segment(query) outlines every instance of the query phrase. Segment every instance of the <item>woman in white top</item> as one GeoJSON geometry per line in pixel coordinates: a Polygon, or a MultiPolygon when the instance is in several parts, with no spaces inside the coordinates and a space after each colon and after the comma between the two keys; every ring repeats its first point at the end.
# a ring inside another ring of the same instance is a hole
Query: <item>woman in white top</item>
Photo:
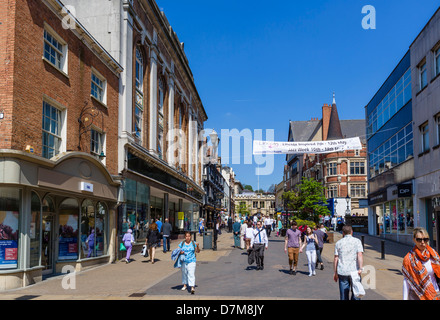
{"type": "Polygon", "coordinates": [[[306,253],[308,261],[309,275],[310,276],[315,276],[316,274],[315,268],[317,256],[316,253],[316,245],[318,244],[318,240],[316,236],[312,231],[311,227],[307,227],[306,232],[306,238],[301,248],[302,251],[306,246],[306,253]]]}
{"type": "Polygon", "coordinates": [[[245,235],[245,240],[246,250],[249,250],[250,246],[251,239],[253,236],[253,222],[248,220],[245,235]]]}
{"type": "Polygon", "coordinates": [[[245,249],[245,239],[247,226],[248,225],[244,222],[241,223],[240,232],[240,245],[241,249],[245,249]]]}
{"type": "Polygon", "coordinates": [[[403,300],[440,300],[439,291],[439,286],[437,280],[440,276],[440,258],[437,252],[429,246],[429,234],[424,228],[415,228],[413,234],[413,240],[416,246],[404,257],[402,271],[404,276],[403,285],[403,300]]]}

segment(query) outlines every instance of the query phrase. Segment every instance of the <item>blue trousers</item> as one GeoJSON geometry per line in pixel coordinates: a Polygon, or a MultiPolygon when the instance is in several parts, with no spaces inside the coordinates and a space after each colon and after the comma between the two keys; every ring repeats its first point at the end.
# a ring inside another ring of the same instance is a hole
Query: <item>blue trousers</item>
{"type": "Polygon", "coordinates": [[[339,282],[340,300],[350,300],[349,298],[350,292],[351,290],[351,300],[360,300],[360,299],[355,297],[353,293],[351,276],[346,276],[338,275],[339,282]]]}
{"type": "Polygon", "coordinates": [[[163,252],[171,251],[170,250],[170,237],[164,235],[163,238],[162,243],[163,241],[163,252]]]}

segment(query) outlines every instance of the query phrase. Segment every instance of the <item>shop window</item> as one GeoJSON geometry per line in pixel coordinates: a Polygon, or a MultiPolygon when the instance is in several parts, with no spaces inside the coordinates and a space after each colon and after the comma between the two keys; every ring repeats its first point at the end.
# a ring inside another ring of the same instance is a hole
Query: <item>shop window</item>
{"type": "Polygon", "coordinates": [[[19,230],[19,214],[21,198],[21,190],[14,188],[0,188],[0,269],[12,269],[18,267],[18,252],[19,230]]]}
{"type": "Polygon", "coordinates": [[[65,260],[78,260],[78,230],[79,211],[78,200],[69,198],[63,201],[59,208],[59,230],[58,253],[58,260],[62,261],[65,260]]]}
{"type": "Polygon", "coordinates": [[[87,199],[83,201],[81,209],[81,258],[88,258],[96,256],[95,247],[96,240],[95,225],[95,209],[93,201],[87,199]]]}
{"type": "Polygon", "coordinates": [[[106,224],[108,213],[108,209],[106,205],[102,202],[98,202],[96,207],[95,226],[95,231],[96,237],[95,248],[94,248],[96,256],[101,256],[107,253],[107,240],[106,234],[107,222],[106,224]]]}
{"type": "Polygon", "coordinates": [[[32,192],[31,201],[31,218],[29,234],[30,242],[30,267],[40,266],[40,255],[41,251],[40,249],[40,245],[41,223],[40,225],[41,217],[41,202],[39,196],[34,192],[32,192]]]}

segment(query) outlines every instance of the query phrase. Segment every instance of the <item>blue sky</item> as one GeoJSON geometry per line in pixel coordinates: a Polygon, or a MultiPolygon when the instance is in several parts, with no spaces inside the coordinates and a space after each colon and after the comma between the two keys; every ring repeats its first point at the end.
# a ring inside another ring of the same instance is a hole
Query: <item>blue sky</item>
{"type": "MultiPolygon", "coordinates": [[[[209,118],[204,128],[214,128],[218,133],[223,129],[275,130],[275,141],[287,141],[289,120],[300,121],[321,118],[321,108],[324,103],[331,103],[334,90],[340,119],[361,119],[365,117],[364,108],[407,51],[409,47],[440,5],[440,0],[344,0],[276,1],[246,0],[223,1],[195,0],[156,0],[158,7],[162,9],[181,42],[185,42],[185,49],[198,91],[209,118]],[[363,13],[362,8],[367,5],[373,5],[376,11],[376,30],[366,30],[362,28],[363,13]]],[[[273,174],[257,177],[255,173],[256,164],[244,164],[244,145],[239,158],[222,159],[223,163],[229,163],[242,183],[252,185],[255,189],[258,185],[265,190],[271,185],[282,181],[285,156],[275,154],[273,174]]]]}

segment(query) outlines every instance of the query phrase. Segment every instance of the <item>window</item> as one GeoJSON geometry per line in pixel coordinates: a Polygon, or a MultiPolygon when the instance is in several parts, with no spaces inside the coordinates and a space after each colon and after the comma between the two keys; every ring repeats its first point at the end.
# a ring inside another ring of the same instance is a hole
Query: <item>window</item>
{"type": "Polygon", "coordinates": [[[67,74],[67,44],[46,24],[44,31],[44,51],[43,58],[58,69],[67,74]]]}
{"type": "Polygon", "coordinates": [[[92,200],[87,199],[83,201],[81,211],[81,247],[80,252],[82,258],[90,258],[104,255],[106,252],[106,241],[105,237],[106,233],[106,223],[107,209],[104,203],[99,202],[95,204],[92,200]]]}
{"type": "Polygon", "coordinates": [[[338,190],[337,185],[332,185],[328,187],[328,196],[329,200],[330,198],[334,198],[338,197],[338,190]]]}
{"type": "Polygon", "coordinates": [[[135,116],[134,133],[137,138],[142,139],[143,114],[144,107],[143,76],[144,72],[143,61],[143,57],[138,47],[136,50],[135,74],[135,116]]]}
{"type": "Polygon", "coordinates": [[[329,163],[327,166],[327,174],[328,176],[337,175],[337,163],[329,163]]]}
{"type": "Polygon", "coordinates": [[[106,82],[105,78],[104,78],[95,71],[92,71],[91,78],[91,93],[92,97],[93,97],[99,101],[104,104],[106,104],[106,82]]]}
{"type": "Polygon", "coordinates": [[[419,76],[420,86],[420,90],[424,89],[427,85],[427,69],[426,62],[424,62],[420,65],[419,70],[419,76]]]}
{"type": "Polygon", "coordinates": [[[31,232],[29,233],[30,243],[30,267],[35,267],[40,265],[40,256],[42,251],[40,249],[40,241],[41,225],[40,221],[41,213],[41,203],[40,199],[36,193],[32,191],[31,196],[31,232]]]}
{"type": "Polygon", "coordinates": [[[435,72],[435,76],[438,76],[440,73],[440,47],[434,51],[434,58],[435,72]]]}
{"type": "Polygon", "coordinates": [[[365,173],[365,163],[363,162],[350,162],[350,174],[353,175],[364,175],[365,173]]]}
{"type": "Polygon", "coordinates": [[[253,208],[256,209],[258,208],[258,201],[253,201],[253,208]]]}
{"type": "Polygon", "coordinates": [[[435,116],[436,130],[437,132],[436,133],[437,145],[440,145],[440,114],[439,114],[435,116]]]}
{"type": "Polygon", "coordinates": [[[362,184],[352,184],[354,185],[350,185],[350,194],[352,198],[365,198],[366,196],[366,185],[362,184]]]}
{"type": "Polygon", "coordinates": [[[92,129],[91,132],[91,146],[90,150],[92,154],[100,156],[99,155],[104,152],[104,146],[105,138],[105,134],[96,130],[97,129],[92,129]]]}
{"type": "Polygon", "coordinates": [[[43,105],[43,117],[42,122],[43,126],[42,129],[43,143],[42,156],[49,159],[59,154],[62,140],[61,135],[61,128],[62,124],[61,117],[61,111],[50,104],[44,100],[43,105]]]}
{"type": "Polygon", "coordinates": [[[425,152],[425,151],[429,150],[429,124],[427,123],[420,127],[421,143],[421,152],[425,152]]]}
{"type": "Polygon", "coordinates": [[[27,215],[20,216],[20,210],[22,198],[21,190],[17,188],[0,187],[0,215],[1,219],[0,248],[0,270],[7,269],[16,269],[18,266],[19,253],[18,255],[19,241],[21,233],[19,221],[26,218],[27,220],[27,215]]]}
{"type": "Polygon", "coordinates": [[[265,208],[265,202],[264,201],[260,201],[260,208],[265,208]]]}
{"type": "Polygon", "coordinates": [[[164,120],[164,84],[162,79],[159,79],[158,86],[158,138],[158,142],[157,140],[158,146],[158,151],[159,157],[163,157],[163,142],[164,120]]]}

